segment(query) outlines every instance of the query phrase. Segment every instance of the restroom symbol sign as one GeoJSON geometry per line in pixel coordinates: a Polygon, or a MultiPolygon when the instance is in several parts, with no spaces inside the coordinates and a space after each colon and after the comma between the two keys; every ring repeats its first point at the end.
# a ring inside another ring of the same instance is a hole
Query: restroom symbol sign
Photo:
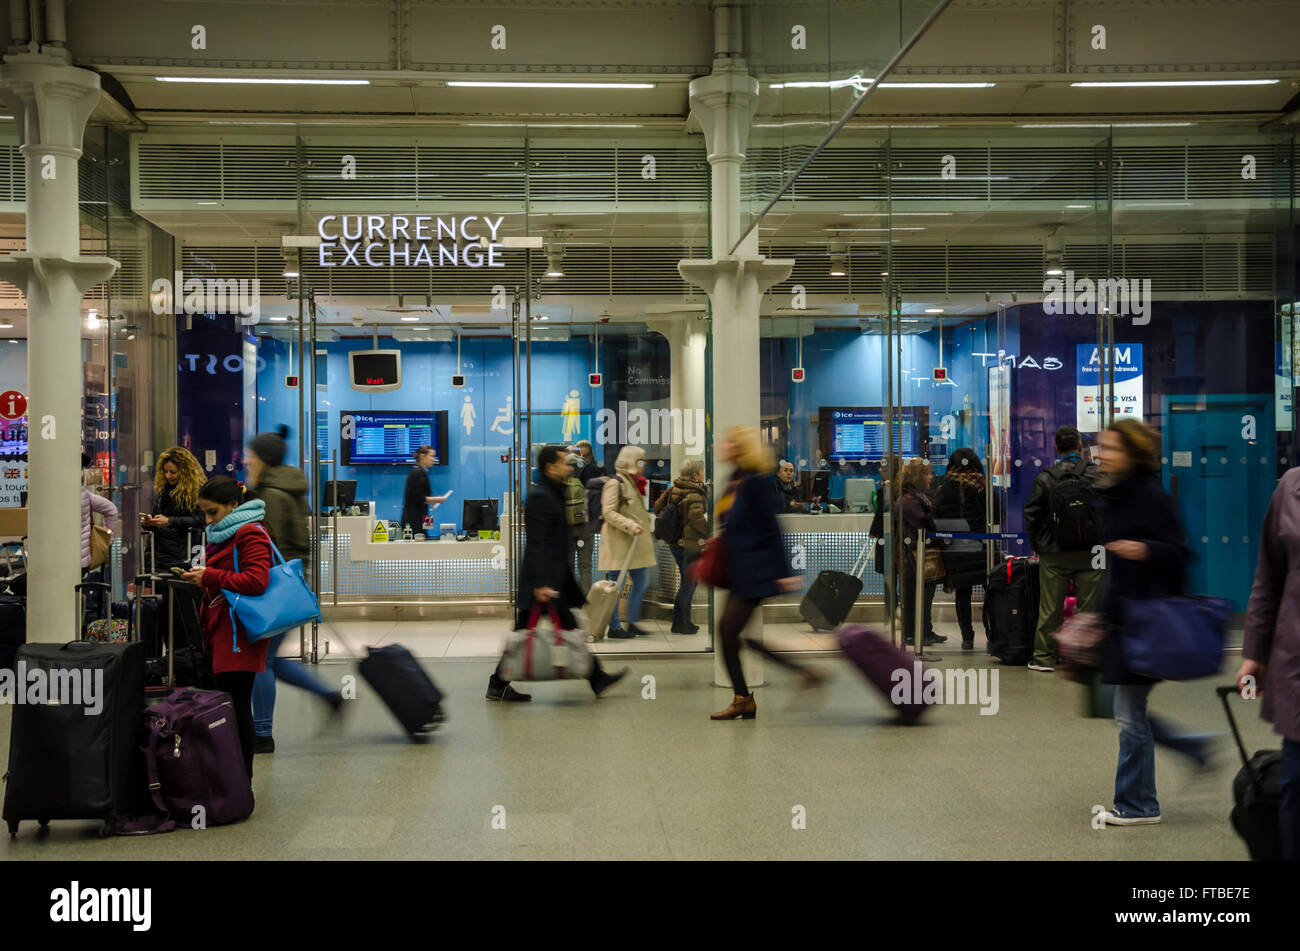
{"type": "Polygon", "coordinates": [[[27,400],[24,394],[15,390],[8,390],[0,394],[0,417],[10,421],[20,419],[27,415],[27,400]]]}

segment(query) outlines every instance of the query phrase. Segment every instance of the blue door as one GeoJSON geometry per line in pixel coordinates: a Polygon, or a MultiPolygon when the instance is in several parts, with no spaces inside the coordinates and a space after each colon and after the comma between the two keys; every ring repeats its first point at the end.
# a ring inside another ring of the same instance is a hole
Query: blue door
{"type": "Polygon", "coordinates": [[[1164,483],[1175,499],[1193,556],[1187,577],[1188,592],[1232,599],[1237,612],[1245,610],[1254,576],[1262,522],[1275,484],[1273,402],[1270,395],[1193,395],[1165,397],[1162,452],[1164,483]]]}

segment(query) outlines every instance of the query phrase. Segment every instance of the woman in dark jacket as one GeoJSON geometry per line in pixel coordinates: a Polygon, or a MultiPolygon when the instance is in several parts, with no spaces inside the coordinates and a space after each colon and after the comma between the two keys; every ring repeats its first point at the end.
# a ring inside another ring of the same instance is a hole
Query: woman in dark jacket
{"type": "MultiPolygon", "coordinates": [[[[917,533],[921,529],[931,532],[935,531],[932,501],[927,493],[930,483],[930,466],[921,459],[913,459],[906,464],[899,475],[898,500],[903,545],[901,562],[902,592],[902,620],[905,644],[913,644],[916,625],[916,595],[917,567],[915,551],[917,533]]],[[[946,641],[947,637],[934,633],[932,625],[932,605],[937,583],[928,573],[923,592],[923,645],[928,646],[946,641]]]]}
{"type": "Polygon", "coordinates": [[[712,720],[755,719],[757,706],[746,685],[740,657],[741,642],[784,667],[798,671],[802,688],[819,686],[826,678],[767,649],[760,641],[740,636],[760,602],[783,591],[796,591],[802,582],[790,569],[779,524],[770,456],[761,443],[756,428],[734,427],[728,431],[720,449],[723,459],[736,467],[717,507],[717,522],[723,533],[713,544],[722,544],[729,589],[718,627],[724,661],[733,686],[733,701],[727,708],[710,716],[712,720]]]}
{"type": "Polygon", "coordinates": [[[262,595],[269,585],[273,557],[271,543],[262,523],[266,506],[259,500],[245,501],[245,487],[232,478],[222,476],[207,482],[200,491],[199,503],[208,524],[205,563],[184,573],[184,579],[198,584],[203,590],[201,621],[211,654],[216,688],[232,698],[247,774],[251,780],[254,750],[252,699],[254,677],[264,670],[268,641],[249,642],[243,630],[235,627],[224,590],[247,595],[262,595]],[[237,551],[238,569],[234,566],[237,551]]]}
{"type": "Polygon", "coordinates": [[[1107,584],[1100,611],[1112,629],[1103,661],[1103,682],[1116,685],[1114,711],[1119,733],[1119,755],[1115,779],[1114,808],[1102,816],[1108,825],[1150,824],[1161,821],[1155,783],[1154,744],[1162,744],[1204,765],[1208,754],[1209,735],[1186,735],[1147,712],[1148,694],[1158,681],[1126,669],[1123,646],[1130,633],[1123,620],[1126,600],[1181,595],[1189,552],[1173,501],[1161,486],[1157,434],[1139,421],[1123,418],[1102,433],[1100,467],[1107,483],[1100,491],[1106,507],[1103,521],[1106,541],[1107,584]]]}
{"type": "Polygon", "coordinates": [[[1294,467],[1284,474],[1273,494],[1264,522],[1258,564],[1247,611],[1243,644],[1243,661],[1236,678],[1240,690],[1253,685],[1261,700],[1261,718],[1273,723],[1276,732],[1282,736],[1281,806],[1279,816],[1283,861],[1300,861],[1300,619],[1293,607],[1300,601],[1300,469],[1294,467]],[[1294,606],[1284,612],[1281,608],[1285,603],[1294,606]]]}
{"type": "Polygon", "coordinates": [[[152,535],[154,550],[153,567],[163,572],[174,566],[188,567],[191,560],[191,546],[201,543],[205,520],[198,504],[199,491],[207,479],[196,458],[185,447],[173,446],[158,456],[155,480],[155,496],[150,516],[141,515],[141,525],[152,535]]]}
{"type": "MultiPolygon", "coordinates": [[[[946,475],[936,494],[934,512],[935,519],[963,520],[966,524],[965,532],[984,533],[987,529],[984,473],[980,460],[971,448],[959,448],[950,455],[946,475]]],[[[942,548],[945,569],[944,588],[954,592],[956,612],[961,633],[963,649],[974,649],[971,599],[973,585],[986,582],[986,561],[984,545],[979,542],[954,540],[942,548]]]]}

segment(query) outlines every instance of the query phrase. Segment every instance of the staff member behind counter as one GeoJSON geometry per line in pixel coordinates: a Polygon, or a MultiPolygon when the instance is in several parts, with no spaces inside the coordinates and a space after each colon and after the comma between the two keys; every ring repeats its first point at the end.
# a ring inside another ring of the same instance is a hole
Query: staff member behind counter
{"type": "Polygon", "coordinates": [[[777,491],[778,506],[777,513],[784,513],[803,512],[805,503],[800,498],[800,488],[795,482],[795,470],[793,462],[783,459],[779,463],[774,480],[777,491]]]}
{"type": "Polygon", "coordinates": [[[431,490],[427,469],[437,463],[436,455],[432,446],[422,445],[416,452],[414,456],[416,464],[411,470],[406,481],[400,525],[404,528],[408,525],[415,534],[423,533],[423,520],[428,511],[428,504],[438,505],[446,501],[451,493],[440,496],[429,495],[431,490]]]}

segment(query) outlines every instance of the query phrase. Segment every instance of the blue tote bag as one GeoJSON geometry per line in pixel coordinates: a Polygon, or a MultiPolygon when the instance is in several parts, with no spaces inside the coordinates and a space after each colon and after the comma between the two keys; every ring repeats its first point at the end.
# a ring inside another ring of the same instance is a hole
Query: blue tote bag
{"type": "MultiPolygon", "coordinates": [[[[270,544],[277,561],[270,570],[270,580],[265,592],[260,595],[239,594],[226,589],[221,589],[228,603],[233,628],[237,631],[241,626],[249,642],[256,642],[321,619],[318,602],[308,586],[302,571],[300,558],[286,561],[263,528],[259,526],[270,544]]],[[[233,551],[235,572],[239,570],[237,546],[233,551]]]]}
{"type": "Polygon", "coordinates": [[[1126,666],[1133,672],[1163,680],[1189,680],[1217,674],[1222,666],[1226,629],[1232,606],[1229,600],[1209,597],[1160,597],[1147,599],[1131,599],[1125,604],[1123,650],[1126,666]]]}

